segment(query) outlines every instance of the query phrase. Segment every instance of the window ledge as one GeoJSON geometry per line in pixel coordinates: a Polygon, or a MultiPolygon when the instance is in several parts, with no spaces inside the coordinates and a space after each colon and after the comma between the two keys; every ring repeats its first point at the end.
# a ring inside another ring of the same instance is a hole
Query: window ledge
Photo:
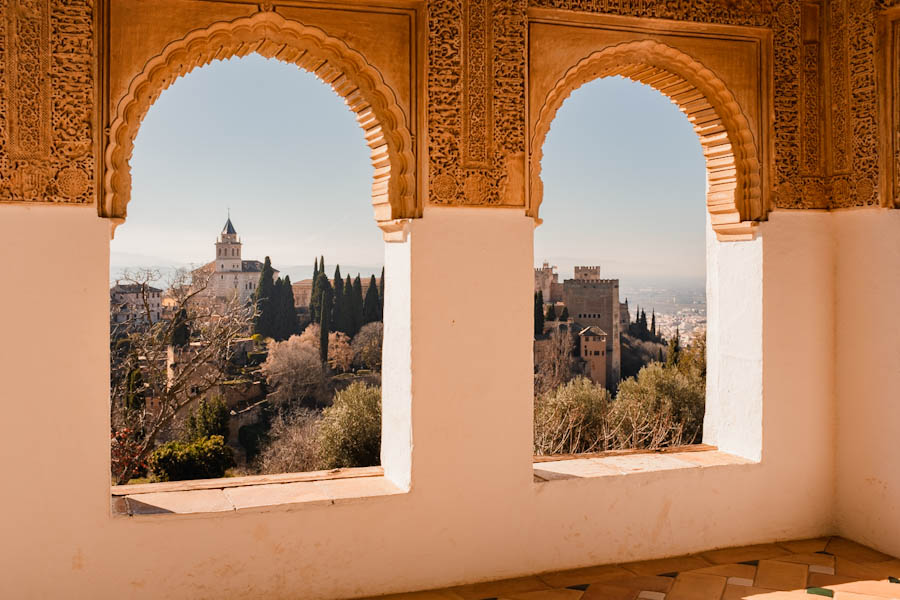
{"type": "Polygon", "coordinates": [[[112,513],[114,517],[142,517],[164,515],[187,515],[218,514],[231,512],[258,511],[349,503],[375,498],[407,493],[385,478],[381,467],[358,469],[342,469],[309,473],[246,477],[124,486],[114,486],[111,490],[112,513]]]}
{"type": "Polygon", "coordinates": [[[614,452],[580,457],[570,456],[556,460],[552,457],[536,457],[534,468],[534,483],[544,483],[562,480],[605,477],[686,469],[709,468],[730,465],[745,465],[756,464],[756,461],[719,451],[713,446],[699,446],[690,449],[679,448],[658,452],[614,452]]]}

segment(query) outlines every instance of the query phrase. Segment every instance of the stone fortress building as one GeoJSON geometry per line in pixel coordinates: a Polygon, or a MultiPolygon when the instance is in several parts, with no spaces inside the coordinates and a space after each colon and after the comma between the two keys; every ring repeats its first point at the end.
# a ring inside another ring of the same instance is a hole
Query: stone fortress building
{"type": "MultiPolygon", "coordinates": [[[[192,274],[195,282],[209,280],[204,294],[208,299],[230,300],[236,297],[242,302],[249,301],[255,292],[264,263],[257,260],[242,260],[242,244],[229,216],[218,239],[215,243],[216,251],[216,259],[193,271],[192,274]]],[[[279,277],[279,271],[274,270],[273,279],[279,277]]]]}
{"type": "MultiPolygon", "coordinates": [[[[574,330],[577,334],[590,328],[590,336],[606,339],[605,351],[606,369],[601,377],[596,365],[592,369],[591,380],[606,386],[615,387],[621,377],[621,334],[628,322],[628,305],[619,301],[619,279],[602,279],[600,266],[575,266],[573,278],[560,283],[556,267],[544,262],[541,268],[534,268],[535,292],[541,291],[545,305],[555,304],[557,315],[563,306],[567,308],[570,320],[574,321],[574,330]]],[[[583,340],[579,345],[579,350],[584,348],[583,340]]],[[[596,357],[592,356],[591,363],[596,363],[596,357]]]]}

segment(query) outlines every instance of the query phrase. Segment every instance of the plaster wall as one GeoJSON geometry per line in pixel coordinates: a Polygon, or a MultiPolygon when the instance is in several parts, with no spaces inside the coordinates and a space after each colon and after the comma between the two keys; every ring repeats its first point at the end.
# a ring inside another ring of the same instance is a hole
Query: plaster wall
{"type": "MultiPolygon", "coordinates": [[[[829,384],[831,327],[829,305],[815,306],[833,283],[820,259],[830,237],[828,223],[818,214],[776,216],[761,227],[760,239],[743,249],[716,242],[712,246],[717,281],[737,283],[723,272],[751,260],[747,278],[762,272],[762,285],[745,288],[754,296],[744,303],[719,302],[721,321],[740,328],[731,342],[723,331],[719,345],[741,360],[728,365],[749,371],[747,389],[733,402],[754,404],[749,418],[709,427],[734,452],[753,455],[759,443],[759,418],[764,428],[760,463],[659,470],[614,477],[589,477],[535,484],[531,473],[533,222],[519,210],[431,209],[410,224],[407,241],[387,245],[389,319],[386,324],[385,373],[385,466],[388,478],[410,488],[408,493],[333,505],[297,505],[193,516],[110,517],[108,464],[108,224],[83,207],[0,206],[0,252],[9,268],[10,293],[0,295],[0,329],[17,344],[2,346],[0,358],[4,420],[27,425],[9,428],[0,441],[0,464],[9,492],[0,498],[0,526],[8,543],[0,544],[3,596],[27,598],[70,597],[113,598],[337,598],[440,586],[599,563],[661,557],[712,548],[829,533],[832,525],[833,455],[829,451],[834,423],[829,384]],[[492,275],[478,280],[479,294],[472,294],[471,264],[492,275]],[[505,311],[484,311],[484,296],[505,311]],[[789,377],[779,364],[795,365],[789,377]]],[[[731,381],[741,376],[723,369],[719,377],[731,381]]]]}
{"type": "Polygon", "coordinates": [[[842,212],[834,215],[837,237],[836,338],[835,342],[836,364],[835,369],[838,423],[836,485],[836,522],[838,533],[895,555],[900,554],[900,402],[897,392],[900,386],[900,284],[900,212],[874,209],[842,212]]]}

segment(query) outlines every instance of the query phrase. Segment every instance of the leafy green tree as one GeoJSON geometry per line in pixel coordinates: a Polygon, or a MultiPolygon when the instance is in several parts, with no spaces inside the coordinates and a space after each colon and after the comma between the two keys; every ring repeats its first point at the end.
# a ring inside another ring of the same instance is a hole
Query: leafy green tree
{"type": "Polygon", "coordinates": [[[380,321],[380,303],[375,276],[373,274],[370,278],[369,285],[364,298],[363,315],[363,324],[380,321]]]}
{"type": "Polygon", "coordinates": [[[534,296],[534,333],[535,337],[543,335],[544,321],[543,298],[542,291],[537,291],[534,296]]]}
{"type": "Polygon", "coordinates": [[[381,428],[381,392],[379,388],[356,382],[336,393],[332,406],[325,408],[319,425],[318,440],[321,469],[373,466],[380,464],[381,428]]]}
{"type": "Polygon", "coordinates": [[[564,321],[568,321],[570,317],[569,318],[569,313],[568,308],[564,306],[564,307],[560,315],[559,320],[564,321]]]}
{"type": "Polygon", "coordinates": [[[177,348],[182,348],[188,345],[190,341],[190,331],[188,315],[186,310],[182,308],[175,315],[170,344],[177,348]]]}
{"type": "Polygon", "coordinates": [[[355,335],[359,331],[365,322],[364,319],[364,303],[361,280],[359,275],[359,273],[353,281],[352,308],[352,317],[353,331],[352,335],[355,335]]]}
{"type": "Polygon", "coordinates": [[[254,332],[266,337],[272,337],[275,329],[273,311],[275,300],[275,291],[274,270],[271,264],[270,257],[266,256],[254,297],[257,311],[254,322],[254,332]]]}
{"type": "Polygon", "coordinates": [[[206,479],[223,477],[226,471],[236,465],[232,449],[225,444],[223,436],[215,435],[192,442],[171,441],[154,450],[148,461],[148,467],[156,481],[174,481],[194,479],[206,479]]]}
{"type": "Polygon", "coordinates": [[[546,321],[556,321],[557,317],[555,308],[555,304],[551,303],[547,310],[546,317],[546,321]]]}
{"type": "Polygon", "coordinates": [[[188,417],[185,430],[185,442],[194,442],[212,436],[220,436],[227,441],[229,431],[230,411],[222,397],[217,396],[208,401],[202,399],[188,417]]]}

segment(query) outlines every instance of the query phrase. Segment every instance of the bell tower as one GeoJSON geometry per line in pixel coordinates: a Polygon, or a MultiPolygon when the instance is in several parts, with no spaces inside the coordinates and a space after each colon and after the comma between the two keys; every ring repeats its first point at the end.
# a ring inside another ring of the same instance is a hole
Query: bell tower
{"type": "Polygon", "coordinates": [[[216,258],[215,263],[217,272],[242,272],[241,244],[236,231],[230,219],[230,214],[216,244],[216,258]]]}

